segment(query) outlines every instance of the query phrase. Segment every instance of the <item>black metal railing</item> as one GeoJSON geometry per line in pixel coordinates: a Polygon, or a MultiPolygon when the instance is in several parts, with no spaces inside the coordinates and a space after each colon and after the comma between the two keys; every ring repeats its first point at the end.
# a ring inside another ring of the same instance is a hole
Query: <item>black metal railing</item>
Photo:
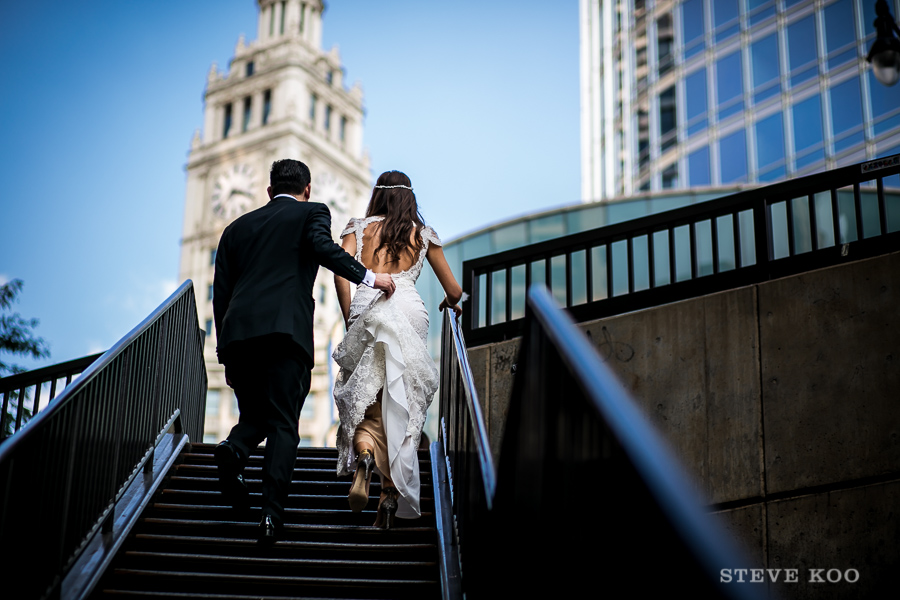
{"type": "Polygon", "coordinates": [[[434,481],[444,480],[452,485],[447,498],[449,506],[442,506],[447,518],[444,529],[452,522],[452,531],[445,531],[444,554],[453,555],[456,562],[464,559],[475,571],[483,561],[477,558],[482,550],[488,547],[488,529],[486,525],[496,488],[496,474],[479,398],[475,386],[461,329],[453,312],[448,310],[445,314],[442,331],[440,407],[440,439],[432,445],[432,463],[436,473],[434,481]]]}
{"type": "Polygon", "coordinates": [[[525,291],[534,283],[544,283],[577,321],[594,319],[750,284],[900,249],[900,190],[885,191],[885,179],[900,174],[900,154],[743,192],[726,197],[515,249],[464,262],[463,289],[470,295],[472,308],[462,326],[467,343],[475,345],[520,335],[525,304],[525,291]]]}
{"type": "Polygon", "coordinates": [[[137,327],[93,363],[23,429],[0,445],[0,545],[6,586],[24,598],[54,597],[59,594],[59,583],[86,543],[98,532],[107,528],[122,490],[152,462],[154,448],[170,428],[187,433],[193,440],[202,438],[206,385],[203,349],[192,283],[187,281],[137,327]]]}
{"type": "Polygon", "coordinates": [[[0,413],[0,441],[16,432],[29,422],[42,409],[55,399],[58,393],[71,383],[74,377],[80,374],[103,354],[96,354],[9,376],[0,379],[0,397],[2,397],[2,413],[0,413]],[[42,397],[46,399],[45,405],[41,407],[42,397]]]}
{"type": "MultiPolygon", "coordinates": [[[[453,367],[454,362],[465,365],[465,351],[442,360],[442,443],[447,449],[454,515],[459,532],[463,592],[470,598],[600,595],[623,585],[631,596],[663,597],[678,589],[693,598],[761,598],[766,591],[759,586],[719,583],[720,569],[750,568],[747,560],[731,546],[730,538],[718,530],[670,452],[590,344],[542,286],[532,286],[528,297],[522,342],[494,486],[478,469],[491,462],[487,446],[471,438],[481,436],[480,413],[476,397],[470,405],[464,366],[453,367]]],[[[444,351],[453,353],[457,334],[452,322],[444,320],[444,351]]]]}

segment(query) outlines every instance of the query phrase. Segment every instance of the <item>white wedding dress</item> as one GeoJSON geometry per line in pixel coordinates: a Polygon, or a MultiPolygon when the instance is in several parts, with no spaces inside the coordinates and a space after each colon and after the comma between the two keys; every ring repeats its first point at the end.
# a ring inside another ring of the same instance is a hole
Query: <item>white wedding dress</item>
{"type": "MultiPolygon", "coordinates": [[[[354,435],[367,410],[382,389],[382,420],[386,438],[390,477],[400,494],[397,518],[415,518],[420,516],[420,478],[417,451],[428,408],[438,387],[438,371],[426,347],[428,313],[415,287],[430,244],[442,245],[433,228],[427,226],[421,230],[423,246],[414,265],[406,271],[392,275],[396,291],[387,300],[381,292],[360,283],[350,305],[350,325],[344,339],[332,354],[340,369],[334,387],[334,396],[341,419],[336,441],[339,453],[337,475],[349,475],[356,469],[356,454],[353,447],[354,435]]],[[[360,261],[363,245],[363,232],[369,224],[383,219],[380,215],[351,221],[340,237],[354,233],[356,237],[356,259],[360,261]]]]}

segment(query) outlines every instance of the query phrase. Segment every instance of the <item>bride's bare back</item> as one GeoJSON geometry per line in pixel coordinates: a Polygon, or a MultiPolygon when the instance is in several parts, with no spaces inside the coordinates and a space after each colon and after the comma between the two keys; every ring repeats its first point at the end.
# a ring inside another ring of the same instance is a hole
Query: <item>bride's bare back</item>
{"type": "MultiPolygon", "coordinates": [[[[376,273],[396,275],[413,270],[411,276],[413,282],[418,277],[421,267],[418,261],[422,251],[416,249],[416,232],[412,232],[407,246],[397,261],[388,262],[387,248],[378,248],[381,241],[382,220],[379,218],[367,224],[363,219],[352,220],[342,235],[342,248],[352,256],[356,256],[365,267],[376,273]],[[357,237],[360,233],[359,226],[363,226],[361,249],[359,249],[357,237]]],[[[444,255],[440,242],[431,228],[425,228],[422,232],[431,236],[434,243],[426,243],[427,249],[425,256],[439,282],[447,295],[438,308],[442,310],[449,307],[459,314],[461,310],[457,304],[463,292],[455,279],[444,255]]],[[[349,323],[349,313],[351,300],[350,283],[346,280],[335,274],[335,286],[345,323],[349,323]]]]}
{"type": "Polygon", "coordinates": [[[418,261],[418,253],[415,246],[415,231],[412,232],[409,243],[405,250],[397,260],[389,262],[388,250],[386,246],[380,248],[376,254],[375,250],[381,245],[381,227],[384,221],[376,221],[368,225],[364,230],[361,260],[364,266],[376,273],[384,273],[397,274],[408,270],[418,261]]]}

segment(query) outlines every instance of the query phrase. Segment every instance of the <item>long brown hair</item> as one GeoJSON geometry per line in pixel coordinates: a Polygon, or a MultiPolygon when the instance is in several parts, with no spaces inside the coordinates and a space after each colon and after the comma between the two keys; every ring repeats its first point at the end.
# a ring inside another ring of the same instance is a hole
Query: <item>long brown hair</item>
{"type": "Polygon", "coordinates": [[[366,212],[366,217],[375,216],[383,216],[380,234],[380,244],[375,250],[375,256],[382,247],[387,249],[388,262],[398,262],[403,253],[413,251],[414,258],[423,246],[421,231],[424,225],[413,191],[404,187],[387,188],[378,186],[406,186],[411,188],[411,181],[404,173],[397,171],[388,171],[379,176],[366,212]],[[414,230],[415,247],[410,249],[409,242],[414,230]]]}

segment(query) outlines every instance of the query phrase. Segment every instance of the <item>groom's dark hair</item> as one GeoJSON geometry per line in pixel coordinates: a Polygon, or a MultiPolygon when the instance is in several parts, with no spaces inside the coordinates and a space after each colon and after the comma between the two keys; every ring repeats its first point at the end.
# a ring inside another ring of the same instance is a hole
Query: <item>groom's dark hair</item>
{"type": "Polygon", "coordinates": [[[270,173],[270,185],[272,189],[273,196],[280,194],[289,194],[294,195],[303,193],[306,187],[310,184],[311,178],[309,168],[303,163],[299,161],[291,159],[284,159],[273,162],[270,173]]]}

